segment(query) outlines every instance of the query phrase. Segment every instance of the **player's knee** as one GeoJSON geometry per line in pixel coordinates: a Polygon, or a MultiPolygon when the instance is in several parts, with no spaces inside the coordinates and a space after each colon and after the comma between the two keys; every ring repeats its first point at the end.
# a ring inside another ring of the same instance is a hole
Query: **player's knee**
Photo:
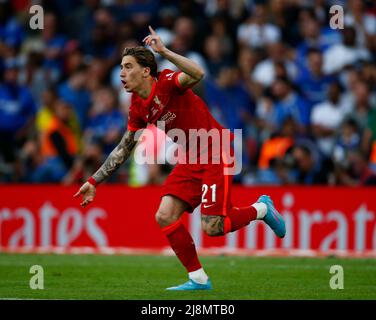
{"type": "Polygon", "coordinates": [[[155,216],[155,218],[160,227],[164,227],[169,225],[175,222],[176,220],[176,218],[171,214],[167,211],[163,210],[158,210],[155,216]]]}
{"type": "Polygon", "coordinates": [[[208,229],[204,229],[205,232],[208,236],[213,237],[219,236],[223,235],[223,231],[218,230],[210,228],[208,229]]]}
{"type": "Polygon", "coordinates": [[[207,216],[203,215],[201,221],[202,228],[205,233],[211,237],[220,236],[224,234],[223,219],[223,217],[219,216],[207,216]]]}

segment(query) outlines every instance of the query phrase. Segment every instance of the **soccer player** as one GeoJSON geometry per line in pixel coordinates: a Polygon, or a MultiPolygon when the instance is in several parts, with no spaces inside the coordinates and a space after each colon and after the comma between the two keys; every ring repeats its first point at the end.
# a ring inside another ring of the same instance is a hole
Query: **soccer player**
{"type": "MultiPolygon", "coordinates": [[[[146,127],[148,123],[155,123],[162,120],[165,124],[165,130],[180,129],[186,133],[191,129],[224,129],[211,115],[205,103],[190,89],[202,79],[204,75],[202,68],[192,61],[166,48],[154,30],[149,26],[150,34],[142,41],[157,53],[177,66],[179,71],[164,70],[158,73],[155,58],[152,52],[144,47],[125,48],[122,59],[120,77],[126,91],[133,93],[129,112],[128,127],[118,146],[114,149],[99,169],[81,187],[74,197],[83,196],[81,206],[85,207],[94,199],[97,185],[102,182],[127,160],[137,142],[136,132],[146,127]]],[[[286,232],[284,220],[275,208],[269,196],[263,195],[253,204],[242,208],[232,206],[230,202],[230,194],[232,175],[225,173],[226,162],[222,156],[216,163],[210,156],[209,163],[178,163],[167,178],[163,187],[160,205],[156,213],[156,220],[178,258],[187,270],[189,280],[181,285],[168,288],[166,290],[207,290],[212,288],[211,282],[200,263],[193,240],[180,218],[184,212],[191,212],[201,203],[201,218],[203,231],[210,236],[221,236],[239,229],[258,219],[268,224],[278,237],[283,238],[286,232]]],[[[210,142],[206,147],[211,150],[212,146],[210,142]]],[[[196,160],[200,160],[199,154],[196,160]]]]}

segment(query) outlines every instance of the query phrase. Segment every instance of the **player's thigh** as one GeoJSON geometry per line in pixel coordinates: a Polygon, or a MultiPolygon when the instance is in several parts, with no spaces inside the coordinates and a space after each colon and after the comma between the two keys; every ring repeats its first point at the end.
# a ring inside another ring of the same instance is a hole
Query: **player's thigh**
{"type": "Polygon", "coordinates": [[[190,213],[201,203],[201,191],[202,171],[200,170],[201,166],[187,165],[182,165],[178,164],[173,170],[167,178],[162,189],[162,196],[170,195],[175,197],[188,204],[186,211],[190,213]]]}
{"type": "Polygon", "coordinates": [[[184,212],[188,209],[189,205],[184,201],[172,195],[166,195],[161,198],[160,205],[156,214],[156,220],[161,227],[163,227],[171,224],[178,220],[184,212]]]}

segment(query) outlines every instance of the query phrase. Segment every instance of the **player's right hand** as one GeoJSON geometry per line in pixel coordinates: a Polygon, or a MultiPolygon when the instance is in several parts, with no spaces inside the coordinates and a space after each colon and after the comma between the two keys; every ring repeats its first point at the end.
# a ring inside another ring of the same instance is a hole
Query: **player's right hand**
{"type": "Polygon", "coordinates": [[[146,45],[150,46],[153,50],[154,51],[161,54],[166,48],[161,39],[155,31],[150,25],[149,28],[150,34],[143,39],[143,41],[146,45]]]}
{"type": "Polygon", "coordinates": [[[95,186],[94,186],[88,182],[85,182],[74,196],[75,199],[81,195],[83,196],[83,201],[79,204],[83,207],[87,207],[86,206],[93,201],[96,193],[96,189],[95,186]]]}

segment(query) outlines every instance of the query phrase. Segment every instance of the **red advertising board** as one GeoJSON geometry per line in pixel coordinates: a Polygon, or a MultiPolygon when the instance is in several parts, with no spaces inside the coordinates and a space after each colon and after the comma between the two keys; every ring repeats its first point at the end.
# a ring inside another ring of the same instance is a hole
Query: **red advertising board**
{"type": "MultiPolygon", "coordinates": [[[[47,249],[52,248],[68,249],[83,248],[98,250],[124,249],[135,250],[146,249],[157,250],[166,249],[168,245],[155,220],[154,216],[159,204],[161,188],[157,187],[130,188],[125,186],[102,185],[98,188],[95,200],[88,208],[81,208],[77,199],[72,198],[78,187],[67,187],[56,185],[33,186],[25,185],[0,186],[0,251],[47,249]]],[[[286,221],[287,233],[284,239],[279,239],[261,222],[253,222],[246,228],[222,237],[210,237],[203,234],[200,227],[200,214],[198,209],[192,214],[184,216],[184,222],[192,234],[197,246],[202,249],[217,248],[215,249],[255,251],[264,250],[284,251],[289,250],[317,251],[325,254],[335,250],[346,253],[351,252],[360,253],[376,253],[376,188],[293,187],[248,187],[234,186],[232,193],[232,203],[237,206],[245,206],[251,204],[262,194],[269,194],[286,221]]]]}

